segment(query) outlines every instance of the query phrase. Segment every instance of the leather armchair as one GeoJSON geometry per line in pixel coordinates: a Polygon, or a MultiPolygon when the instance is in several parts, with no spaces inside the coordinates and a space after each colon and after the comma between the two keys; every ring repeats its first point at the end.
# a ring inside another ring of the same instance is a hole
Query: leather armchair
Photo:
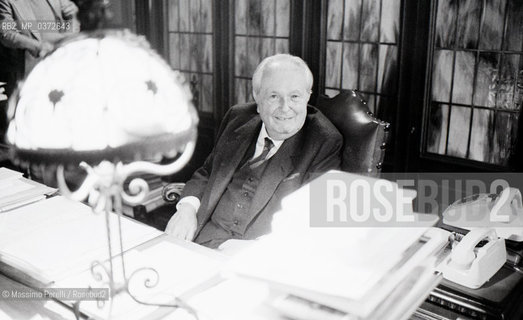
{"type": "Polygon", "coordinates": [[[316,105],[319,110],[326,115],[329,120],[335,125],[342,135],[344,140],[342,152],[342,157],[341,170],[351,172],[373,176],[378,176],[381,170],[389,133],[390,124],[378,119],[372,114],[363,98],[356,92],[351,90],[349,91],[344,91],[332,98],[321,95],[318,98],[316,105]]]}

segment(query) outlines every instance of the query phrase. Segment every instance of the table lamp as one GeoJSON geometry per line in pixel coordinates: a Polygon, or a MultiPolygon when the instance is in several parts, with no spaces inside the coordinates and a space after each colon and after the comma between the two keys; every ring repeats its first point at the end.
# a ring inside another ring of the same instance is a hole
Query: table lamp
{"type": "MultiPolygon", "coordinates": [[[[35,166],[50,170],[56,169],[58,184],[62,194],[77,201],[87,201],[96,213],[105,214],[108,241],[109,265],[94,261],[91,268],[93,276],[100,278],[100,266],[108,277],[111,296],[126,292],[139,302],[129,291],[128,284],[132,275],[126,274],[122,241],[121,221],[122,217],[122,199],[131,204],[140,203],[148,192],[147,182],[139,178],[132,179],[132,175],[143,173],[166,175],[176,172],[186,164],[192,155],[196,141],[197,113],[191,102],[191,94],[181,75],[170,68],[159,55],[155,53],[144,39],[127,31],[111,30],[96,30],[90,33],[84,33],[64,42],[35,66],[28,76],[19,85],[9,102],[9,124],[7,135],[13,161],[23,167],[35,166]],[[87,177],[75,191],[70,190],[64,178],[64,170],[79,165],[87,171],[87,177]],[[158,164],[149,160],[157,160],[167,155],[173,162],[166,164],[158,164]],[[117,214],[118,228],[111,230],[110,217],[117,214]],[[123,182],[130,177],[129,191],[124,190],[123,182]],[[119,239],[111,240],[115,233],[119,239]]],[[[152,279],[144,285],[151,286],[159,279],[152,279]]]]}

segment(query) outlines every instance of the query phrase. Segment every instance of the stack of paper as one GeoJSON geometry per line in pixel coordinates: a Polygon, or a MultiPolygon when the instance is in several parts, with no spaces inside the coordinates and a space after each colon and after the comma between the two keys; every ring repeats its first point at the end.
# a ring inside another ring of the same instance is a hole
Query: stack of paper
{"type": "MultiPolygon", "coordinates": [[[[296,304],[294,297],[315,304],[319,304],[355,319],[396,319],[407,318],[423,300],[437,283],[440,277],[434,274],[434,256],[448,243],[446,238],[429,227],[438,220],[436,219],[411,227],[366,227],[310,228],[298,224],[309,219],[310,213],[307,208],[310,203],[308,186],[285,199],[283,205],[283,210],[277,214],[275,221],[293,220],[298,226],[293,230],[291,226],[276,228],[274,233],[260,240],[234,257],[229,266],[231,271],[242,276],[267,282],[273,289],[283,293],[285,297],[275,306],[283,312],[293,309],[289,304],[296,304]]],[[[297,319],[313,319],[310,312],[291,314],[284,315],[297,319]]],[[[326,315],[317,318],[323,319],[326,315]]]]}
{"type": "Polygon", "coordinates": [[[0,213],[7,211],[44,199],[48,195],[56,192],[56,189],[51,188],[28,179],[24,178],[22,173],[5,168],[0,167],[0,213]]]}

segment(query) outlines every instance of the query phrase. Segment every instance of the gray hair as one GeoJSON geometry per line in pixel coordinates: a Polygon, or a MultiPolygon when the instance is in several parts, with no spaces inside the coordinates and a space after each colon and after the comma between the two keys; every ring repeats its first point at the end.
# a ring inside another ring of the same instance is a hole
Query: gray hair
{"type": "Polygon", "coordinates": [[[309,85],[308,91],[312,90],[313,80],[313,75],[306,62],[299,57],[288,54],[275,54],[277,55],[270,56],[262,60],[263,61],[259,64],[254,72],[252,79],[253,95],[255,98],[259,94],[261,87],[261,82],[265,71],[268,66],[274,63],[281,62],[292,64],[303,69],[306,78],[309,85]]]}

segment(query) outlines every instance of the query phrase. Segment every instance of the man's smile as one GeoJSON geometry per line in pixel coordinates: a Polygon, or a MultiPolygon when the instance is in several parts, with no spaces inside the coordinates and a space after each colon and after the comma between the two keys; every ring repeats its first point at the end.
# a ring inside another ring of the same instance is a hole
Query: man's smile
{"type": "Polygon", "coordinates": [[[274,118],[280,121],[285,121],[290,120],[294,118],[294,116],[274,116],[274,118]]]}

